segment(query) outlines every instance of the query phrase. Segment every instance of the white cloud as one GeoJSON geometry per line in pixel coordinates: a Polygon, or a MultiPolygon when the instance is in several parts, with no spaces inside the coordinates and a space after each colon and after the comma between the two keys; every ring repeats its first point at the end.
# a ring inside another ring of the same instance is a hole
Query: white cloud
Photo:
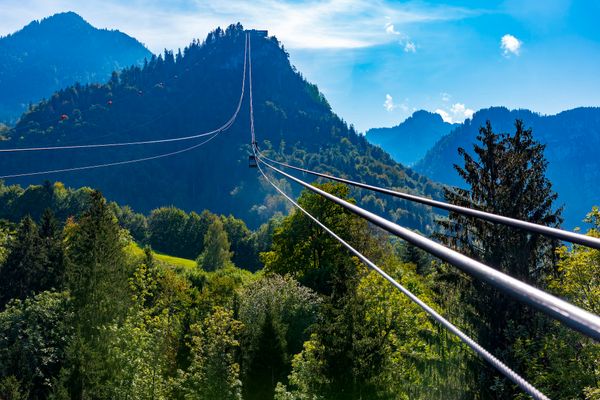
{"type": "Polygon", "coordinates": [[[509,34],[505,34],[501,39],[501,42],[500,46],[503,51],[503,55],[508,58],[511,54],[514,55],[519,55],[522,44],[522,42],[514,36],[509,34]]]}
{"type": "Polygon", "coordinates": [[[452,96],[449,93],[443,92],[441,94],[440,92],[441,100],[444,102],[449,102],[452,96]]]}
{"type": "Polygon", "coordinates": [[[95,26],[121,30],[135,37],[149,46],[156,53],[164,48],[174,49],[185,46],[194,38],[204,38],[208,32],[219,26],[224,27],[239,20],[246,28],[268,29],[270,33],[275,35],[289,48],[357,48],[373,46],[392,42],[398,35],[385,33],[389,29],[393,32],[399,32],[397,28],[407,24],[454,20],[471,16],[478,12],[464,8],[415,2],[399,3],[389,0],[331,0],[313,1],[257,0],[250,2],[246,0],[213,1],[203,0],[174,0],[170,1],[148,0],[131,0],[126,3],[120,0],[0,0],[0,35],[11,33],[34,19],[39,19],[54,13],[69,10],[77,12],[95,26]],[[391,27],[382,32],[381,21],[385,15],[391,27]]]}
{"type": "Polygon", "coordinates": [[[436,109],[435,112],[439,114],[445,122],[452,123],[462,123],[465,119],[472,118],[474,110],[466,107],[465,104],[460,103],[456,103],[451,106],[449,110],[440,109],[436,109]]]}
{"type": "Polygon", "coordinates": [[[390,94],[386,94],[385,98],[385,102],[383,104],[384,108],[389,112],[393,111],[398,106],[394,104],[394,102],[393,98],[390,94]]]}
{"type": "Polygon", "coordinates": [[[405,43],[404,50],[405,52],[409,52],[414,53],[416,52],[416,46],[414,42],[408,41],[405,43]]]}
{"type": "Polygon", "coordinates": [[[446,111],[442,109],[436,109],[435,112],[441,116],[444,122],[452,123],[452,119],[447,111],[446,111]]]}
{"type": "Polygon", "coordinates": [[[386,94],[384,104],[383,102],[383,107],[389,112],[391,112],[397,109],[399,109],[404,113],[408,113],[410,109],[410,108],[408,104],[409,101],[407,97],[402,103],[398,104],[394,101],[393,97],[389,94],[386,94]]]}
{"type": "Polygon", "coordinates": [[[400,32],[396,31],[394,26],[395,25],[389,22],[385,24],[385,31],[387,34],[396,35],[400,35],[400,32]]]}

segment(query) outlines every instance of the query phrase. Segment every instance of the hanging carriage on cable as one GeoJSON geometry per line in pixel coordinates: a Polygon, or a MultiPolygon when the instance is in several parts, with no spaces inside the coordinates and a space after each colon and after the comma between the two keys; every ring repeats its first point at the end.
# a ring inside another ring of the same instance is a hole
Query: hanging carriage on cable
{"type": "Polygon", "coordinates": [[[257,164],[256,157],[255,155],[250,155],[248,159],[249,164],[249,168],[257,168],[257,164]]]}

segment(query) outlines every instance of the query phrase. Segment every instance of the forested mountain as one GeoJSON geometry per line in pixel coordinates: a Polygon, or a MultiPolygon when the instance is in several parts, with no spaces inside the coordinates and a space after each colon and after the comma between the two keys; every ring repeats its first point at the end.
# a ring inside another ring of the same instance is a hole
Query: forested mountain
{"type": "Polygon", "coordinates": [[[27,109],[28,104],[37,102],[44,97],[48,97],[56,90],[78,82],[83,83],[102,82],[109,78],[112,72],[134,64],[141,64],[145,58],[151,58],[151,53],[140,42],[121,32],[95,28],[74,12],[67,12],[54,15],[39,21],[33,21],[21,30],[0,39],[0,121],[13,121],[27,109]]]}
{"type": "MultiPolygon", "coordinates": [[[[75,85],[59,91],[24,114],[1,147],[113,142],[183,136],[213,130],[231,117],[239,98],[242,78],[245,32],[240,24],[210,33],[204,42],[195,42],[178,54],[167,51],[141,67],[135,66],[114,74],[104,85],[75,85]]],[[[252,35],[253,90],[257,139],[261,147],[272,155],[309,168],[355,178],[367,182],[438,197],[440,192],[438,185],[393,161],[385,151],[369,143],[336,115],[316,86],[309,83],[290,64],[288,55],[277,39],[252,35]]],[[[255,170],[248,168],[249,141],[248,95],[239,116],[232,128],[197,150],[156,161],[50,176],[72,186],[90,186],[100,189],[109,198],[143,212],[165,204],[172,204],[187,210],[209,209],[219,213],[234,213],[254,227],[275,212],[285,210],[285,205],[262,187],[255,170]]],[[[1,170],[7,173],[62,168],[124,160],[174,151],[196,143],[169,143],[152,146],[5,155],[0,162],[1,170]]],[[[426,229],[432,217],[425,209],[399,201],[377,198],[371,194],[354,192],[357,201],[372,210],[383,212],[413,228],[426,229]]],[[[48,176],[36,176],[16,180],[25,184],[44,181],[48,176]]]]}
{"type": "Polygon", "coordinates": [[[369,142],[380,146],[392,156],[394,160],[408,166],[410,166],[424,157],[426,153],[440,138],[449,133],[456,125],[445,122],[439,114],[430,112],[423,110],[419,110],[404,121],[396,126],[389,128],[374,128],[367,131],[365,136],[369,142]]]}
{"type": "Polygon", "coordinates": [[[415,166],[416,170],[439,182],[454,185],[461,185],[458,174],[451,166],[461,160],[457,150],[460,146],[472,154],[473,144],[481,126],[485,126],[486,120],[490,120],[495,132],[514,132],[515,119],[522,119],[527,127],[532,128],[534,137],[546,146],[545,152],[548,162],[548,176],[559,196],[557,203],[566,205],[563,214],[566,226],[571,228],[580,224],[581,218],[592,206],[598,204],[600,197],[600,160],[596,151],[600,146],[600,108],[578,108],[547,116],[538,114],[527,110],[509,110],[503,106],[480,110],[473,117],[439,140],[415,166]]]}

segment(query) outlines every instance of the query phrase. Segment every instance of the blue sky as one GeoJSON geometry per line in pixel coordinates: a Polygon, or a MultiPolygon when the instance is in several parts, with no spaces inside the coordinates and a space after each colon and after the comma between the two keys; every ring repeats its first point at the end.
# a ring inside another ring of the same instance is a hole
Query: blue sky
{"type": "Polygon", "coordinates": [[[96,26],[119,29],[137,38],[155,52],[186,46],[193,38],[202,38],[216,27],[240,21],[245,27],[267,29],[283,42],[297,68],[322,90],[338,114],[361,131],[374,127],[396,125],[417,109],[437,111],[450,121],[461,122],[475,110],[496,105],[531,109],[548,115],[577,106],[600,106],[600,1],[590,0],[417,1],[351,0],[253,0],[204,1],[200,0],[0,0],[0,36],[15,31],[30,21],[62,11],[73,10],[96,26]]]}

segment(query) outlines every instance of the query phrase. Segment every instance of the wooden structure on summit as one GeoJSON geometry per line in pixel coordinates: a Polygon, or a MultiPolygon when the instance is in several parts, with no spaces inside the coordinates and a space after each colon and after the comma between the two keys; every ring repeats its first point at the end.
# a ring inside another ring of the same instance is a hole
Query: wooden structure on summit
{"type": "Polygon", "coordinates": [[[264,37],[268,37],[268,30],[263,30],[249,29],[251,30],[246,30],[246,32],[254,36],[264,37]]]}

